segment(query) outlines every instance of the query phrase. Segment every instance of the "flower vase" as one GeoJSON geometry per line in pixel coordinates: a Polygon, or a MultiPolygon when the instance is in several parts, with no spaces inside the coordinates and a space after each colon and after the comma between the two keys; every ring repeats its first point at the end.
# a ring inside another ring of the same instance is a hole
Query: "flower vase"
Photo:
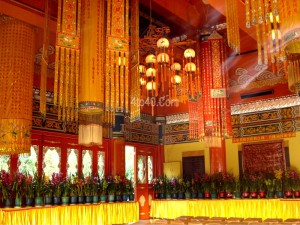
{"type": "Polygon", "coordinates": [[[84,196],[78,196],[78,204],[84,204],[84,196]]]}
{"type": "Polygon", "coordinates": [[[76,205],[77,204],[78,196],[70,196],[70,205],[76,205]]]}
{"type": "Polygon", "coordinates": [[[159,195],[159,199],[165,199],[165,194],[164,193],[160,193],[159,195]]]}
{"type": "Polygon", "coordinates": [[[230,192],[226,192],[226,198],[228,199],[232,199],[233,198],[233,194],[230,192]]]}
{"type": "Polygon", "coordinates": [[[44,205],[47,206],[51,206],[52,204],[52,196],[45,196],[44,201],[44,205]]]}
{"type": "Polygon", "coordinates": [[[35,207],[42,207],[43,205],[43,198],[41,197],[35,197],[35,207]]]}
{"type": "Polygon", "coordinates": [[[261,198],[266,198],[266,192],[264,191],[259,191],[258,195],[260,199],[261,198]]]}
{"type": "Polygon", "coordinates": [[[100,195],[100,202],[102,203],[106,202],[106,195],[100,195]]]}
{"type": "Polygon", "coordinates": [[[129,194],[129,201],[134,201],[135,197],[134,194],[129,194]]]}
{"type": "Polygon", "coordinates": [[[126,202],[130,199],[127,198],[129,198],[128,194],[122,194],[122,202],[126,202]]]}
{"type": "Polygon", "coordinates": [[[185,195],[185,199],[190,199],[191,197],[191,193],[190,192],[186,192],[185,195]]]}
{"type": "Polygon", "coordinates": [[[211,197],[211,196],[210,192],[206,191],[205,193],[204,191],[204,198],[206,199],[210,199],[211,197]]]}
{"type": "Polygon", "coordinates": [[[172,193],[171,196],[172,199],[177,199],[178,198],[177,193],[172,193]]]}
{"type": "Polygon", "coordinates": [[[93,196],[85,196],[85,204],[91,204],[93,201],[93,196]]]}
{"type": "Polygon", "coordinates": [[[22,199],[20,198],[15,198],[15,201],[14,208],[21,208],[22,203],[22,199]]]}
{"type": "Polygon", "coordinates": [[[115,197],[115,201],[117,202],[121,202],[121,195],[120,194],[116,194],[115,197]]]}
{"type": "Polygon", "coordinates": [[[279,198],[283,198],[283,192],[281,191],[276,191],[276,197],[279,198]]]}
{"type": "Polygon", "coordinates": [[[267,194],[267,198],[271,199],[275,197],[275,192],[273,191],[268,191],[267,194]]]}
{"type": "Polygon", "coordinates": [[[113,194],[109,194],[108,197],[108,202],[114,202],[115,200],[115,195],[113,194]]]}
{"type": "Polygon", "coordinates": [[[222,191],[223,192],[219,192],[219,198],[223,198],[222,199],[226,197],[226,193],[222,191]]]}
{"type": "Polygon", "coordinates": [[[98,195],[94,195],[93,197],[93,201],[92,199],[93,204],[97,204],[98,203],[98,199],[99,199],[98,195]]]}
{"type": "Polygon", "coordinates": [[[240,199],[241,197],[241,192],[237,191],[235,193],[234,191],[234,196],[236,199],[240,199]]]}
{"type": "Polygon", "coordinates": [[[204,196],[203,192],[198,192],[198,197],[197,195],[198,199],[203,199],[204,197],[204,196]]]}
{"type": "Polygon", "coordinates": [[[53,205],[60,205],[61,201],[61,198],[59,197],[53,197],[53,205]]]}
{"type": "Polygon", "coordinates": [[[32,207],[33,203],[33,198],[29,197],[26,197],[25,200],[25,206],[28,207],[32,207]]]}
{"type": "Polygon", "coordinates": [[[193,199],[197,199],[198,195],[198,193],[192,192],[191,198],[193,199]]]}
{"type": "Polygon", "coordinates": [[[166,199],[169,200],[170,200],[172,196],[171,197],[171,193],[166,193],[166,199]]]}
{"type": "Polygon", "coordinates": [[[285,197],[288,198],[292,198],[293,196],[293,191],[291,190],[286,190],[284,194],[285,197]]]}
{"type": "Polygon", "coordinates": [[[300,198],[300,191],[294,191],[294,198],[300,198]]]}
{"type": "Polygon", "coordinates": [[[252,191],[250,194],[250,195],[252,199],[256,199],[258,196],[257,192],[256,191],[252,191]]]}
{"type": "Polygon", "coordinates": [[[246,191],[242,193],[242,197],[245,198],[249,198],[250,197],[250,193],[247,191],[246,191]]]}
{"type": "Polygon", "coordinates": [[[8,198],[4,200],[4,207],[7,208],[11,208],[13,204],[13,202],[12,198],[8,198]]]}
{"type": "Polygon", "coordinates": [[[184,194],[182,193],[178,193],[178,199],[183,199],[184,198],[184,194]]]}
{"type": "Polygon", "coordinates": [[[218,193],[213,193],[215,192],[211,193],[211,199],[216,199],[218,195],[216,194],[218,193]]]}
{"type": "Polygon", "coordinates": [[[63,205],[68,205],[69,203],[70,197],[68,196],[65,196],[61,197],[62,206],[63,205]]]}

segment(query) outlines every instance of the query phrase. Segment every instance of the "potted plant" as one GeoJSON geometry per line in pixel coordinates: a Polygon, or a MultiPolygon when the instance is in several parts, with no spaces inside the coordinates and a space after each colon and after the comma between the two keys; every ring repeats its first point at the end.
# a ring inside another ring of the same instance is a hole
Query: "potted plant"
{"type": "Polygon", "coordinates": [[[83,182],[84,182],[83,185],[83,194],[85,197],[85,203],[87,204],[91,204],[93,199],[92,194],[92,178],[88,175],[89,176],[85,176],[83,182]]]}
{"type": "Polygon", "coordinates": [[[24,191],[24,175],[22,173],[18,172],[14,175],[14,178],[12,190],[15,194],[15,208],[20,208],[22,204],[22,198],[24,191]]]}
{"type": "Polygon", "coordinates": [[[106,197],[107,193],[108,183],[106,179],[99,179],[99,186],[100,198],[100,202],[106,202],[106,197]]]}
{"type": "Polygon", "coordinates": [[[204,194],[204,198],[211,198],[211,179],[210,175],[206,174],[205,173],[202,179],[203,190],[204,194]]]}
{"type": "Polygon", "coordinates": [[[32,207],[33,203],[34,195],[33,176],[29,174],[25,174],[24,179],[24,189],[25,199],[25,203],[26,207],[32,207]]]}
{"type": "Polygon", "coordinates": [[[0,176],[1,184],[0,182],[2,194],[2,198],[4,201],[4,206],[7,208],[12,207],[12,196],[13,190],[12,192],[13,186],[13,178],[11,175],[11,174],[4,170],[2,170],[1,173],[1,178],[0,176]]]}
{"type": "Polygon", "coordinates": [[[51,206],[53,202],[53,187],[50,181],[50,178],[48,176],[44,176],[44,184],[45,188],[44,197],[44,205],[47,206],[51,206]]]}
{"type": "Polygon", "coordinates": [[[114,202],[115,198],[115,182],[113,177],[112,176],[108,176],[106,179],[107,181],[107,185],[108,201],[110,202],[114,202]]]}
{"type": "Polygon", "coordinates": [[[94,175],[91,181],[91,186],[92,190],[90,191],[93,193],[91,193],[93,197],[93,204],[97,204],[98,202],[98,190],[99,186],[98,188],[99,183],[98,181],[99,179],[97,175],[94,175]]]}
{"type": "Polygon", "coordinates": [[[118,175],[117,174],[114,178],[114,182],[115,196],[115,200],[116,202],[120,202],[121,200],[121,195],[122,187],[123,183],[122,185],[122,180],[120,176],[118,175]]]}
{"type": "Polygon", "coordinates": [[[62,184],[64,180],[63,175],[62,173],[53,173],[51,179],[51,184],[53,188],[53,204],[55,205],[59,205],[61,202],[62,188],[62,184]]]}
{"type": "Polygon", "coordinates": [[[62,196],[61,194],[62,205],[68,205],[69,203],[70,198],[71,184],[71,180],[68,178],[66,178],[62,181],[61,186],[62,191],[61,189],[62,196]]]}
{"type": "Polygon", "coordinates": [[[123,177],[122,180],[121,184],[122,184],[121,190],[122,194],[122,201],[125,202],[129,200],[130,184],[130,180],[125,177],[123,177]]]}
{"type": "Polygon", "coordinates": [[[132,180],[129,180],[128,187],[129,201],[134,201],[134,184],[132,180]]]}
{"type": "Polygon", "coordinates": [[[44,174],[41,174],[35,173],[33,180],[34,191],[35,199],[35,206],[37,207],[41,207],[43,204],[43,197],[45,193],[46,187],[44,183],[44,174]]]}
{"type": "Polygon", "coordinates": [[[275,170],[274,169],[275,183],[275,193],[277,198],[282,198],[283,196],[283,180],[282,182],[283,178],[283,170],[279,169],[275,170]]]}
{"type": "Polygon", "coordinates": [[[191,197],[191,181],[188,179],[184,179],[183,182],[183,186],[185,197],[185,199],[190,199],[191,197]]]}
{"type": "Polygon", "coordinates": [[[231,173],[226,173],[224,176],[224,187],[226,194],[226,198],[231,198],[233,197],[234,187],[235,178],[233,174],[231,173]]]}
{"type": "Polygon", "coordinates": [[[72,175],[72,177],[70,179],[70,205],[74,205],[77,204],[78,196],[77,184],[78,176],[76,175],[72,175]]]}
{"type": "Polygon", "coordinates": [[[283,185],[285,193],[284,194],[286,198],[290,198],[293,197],[293,190],[294,184],[297,179],[299,179],[299,177],[298,173],[293,169],[289,168],[285,171],[283,181],[283,185]]]}
{"type": "Polygon", "coordinates": [[[234,179],[233,187],[234,197],[237,198],[241,198],[241,182],[240,177],[238,177],[234,179]]]}
{"type": "Polygon", "coordinates": [[[75,180],[74,181],[75,185],[76,183],[78,198],[78,203],[80,204],[84,203],[84,181],[83,177],[77,176],[75,180]]]}

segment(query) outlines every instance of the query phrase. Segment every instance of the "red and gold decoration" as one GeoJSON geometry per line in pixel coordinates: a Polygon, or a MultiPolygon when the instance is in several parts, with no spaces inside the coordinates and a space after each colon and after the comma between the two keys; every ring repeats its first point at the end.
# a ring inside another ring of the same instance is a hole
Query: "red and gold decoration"
{"type": "Polygon", "coordinates": [[[240,53],[240,45],[239,26],[238,22],[239,20],[238,15],[237,4],[237,0],[226,0],[226,14],[227,34],[228,44],[235,52],[240,53]]]}
{"type": "Polygon", "coordinates": [[[29,153],[31,144],[32,114],[32,99],[33,81],[34,67],[33,63],[34,59],[35,34],[34,27],[24,23],[16,19],[11,18],[4,15],[0,15],[0,69],[0,126],[0,154],[10,154],[29,153]]]}
{"type": "Polygon", "coordinates": [[[205,107],[203,108],[204,120],[204,138],[209,147],[221,147],[223,139],[231,136],[231,124],[230,105],[227,98],[228,82],[228,76],[226,70],[225,63],[226,59],[224,39],[217,33],[215,32],[209,36],[208,41],[202,42],[202,47],[203,51],[201,56],[203,61],[203,78],[203,103],[205,107]]]}
{"type": "Polygon", "coordinates": [[[48,62],[48,57],[49,37],[49,33],[50,25],[49,27],[50,17],[50,2],[51,1],[47,0],[45,2],[45,18],[44,33],[43,48],[41,62],[41,75],[40,94],[40,112],[43,117],[47,116],[46,115],[46,90],[47,82],[48,62]]]}
{"type": "Polygon", "coordinates": [[[131,3],[130,8],[131,12],[130,27],[131,31],[130,60],[130,100],[131,98],[130,105],[130,120],[133,121],[140,119],[140,103],[141,93],[140,84],[139,61],[139,1],[137,0],[132,0],[131,3]]]}
{"type": "Polygon", "coordinates": [[[81,0],[58,0],[58,7],[57,30],[56,50],[55,67],[54,90],[54,104],[58,105],[58,119],[65,121],[78,121],[78,88],[80,47],[79,43],[80,29],[80,18],[81,0]]]}
{"type": "Polygon", "coordinates": [[[81,43],[81,55],[82,53],[80,68],[79,110],[79,144],[88,145],[102,145],[102,129],[104,109],[104,90],[105,68],[105,2],[100,0],[95,1],[84,1],[83,5],[81,43]]]}
{"type": "Polygon", "coordinates": [[[129,34],[129,0],[108,0],[107,3],[106,37],[107,44],[105,55],[106,56],[104,85],[105,89],[105,108],[104,121],[109,124],[114,125],[115,123],[115,112],[128,113],[129,109],[129,34]]]}

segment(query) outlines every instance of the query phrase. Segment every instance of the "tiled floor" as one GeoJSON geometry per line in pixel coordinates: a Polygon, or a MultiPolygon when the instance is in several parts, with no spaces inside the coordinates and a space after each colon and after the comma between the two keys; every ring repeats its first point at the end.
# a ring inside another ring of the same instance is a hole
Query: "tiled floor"
{"type": "Polygon", "coordinates": [[[129,225],[143,225],[151,223],[150,222],[150,220],[141,220],[135,223],[129,225]]]}

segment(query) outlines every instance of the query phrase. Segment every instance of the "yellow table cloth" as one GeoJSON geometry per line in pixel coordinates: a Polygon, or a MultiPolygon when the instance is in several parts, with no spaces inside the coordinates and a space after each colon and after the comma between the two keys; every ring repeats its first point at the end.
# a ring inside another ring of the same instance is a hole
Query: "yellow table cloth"
{"type": "Polygon", "coordinates": [[[34,225],[32,224],[40,225],[95,225],[118,224],[137,222],[139,219],[139,207],[137,202],[127,202],[125,203],[103,203],[92,205],[57,206],[50,207],[30,208],[24,208],[16,209],[12,208],[8,209],[0,209],[0,225],[34,225]]]}
{"type": "Polygon", "coordinates": [[[150,216],[153,218],[164,218],[173,219],[180,216],[197,216],[220,217],[235,217],[250,218],[255,217],[264,219],[269,218],[281,218],[284,220],[288,218],[300,218],[300,200],[294,199],[237,199],[223,200],[218,199],[214,200],[151,200],[151,209],[150,216]]]}

